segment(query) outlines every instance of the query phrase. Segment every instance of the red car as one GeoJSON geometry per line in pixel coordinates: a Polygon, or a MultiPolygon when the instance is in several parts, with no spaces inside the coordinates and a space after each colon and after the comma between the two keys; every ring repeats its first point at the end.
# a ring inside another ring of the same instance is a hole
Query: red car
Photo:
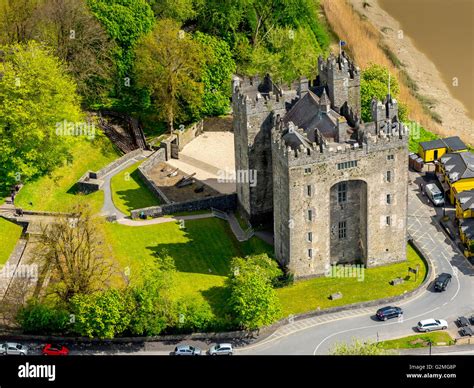
{"type": "Polygon", "coordinates": [[[48,344],[46,345],[45,345],[42,351],[42,355],[49,355],[67,356],[69,353],[69,349],[66,347],[62,345],[54,344],[48,344]]]}

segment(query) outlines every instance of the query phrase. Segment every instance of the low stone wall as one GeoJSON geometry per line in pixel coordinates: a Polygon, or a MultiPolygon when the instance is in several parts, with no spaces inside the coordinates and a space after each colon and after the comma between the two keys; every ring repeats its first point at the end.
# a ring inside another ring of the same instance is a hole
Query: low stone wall
{"type": "Polygon", "coordinates": [[[184,147],[197,137],[203,133],[203,120],[200,121],[186,128],[182,131],[178,131],[178,143],[179,151],[182,151],[184,147]]]}
{"type": "Polygon", "coordinates": [[[91,193],[100,190],[103,184],[103,180],[93,179],[91,178],[91,174],[94,175],[97,173],[90,171],[88,171],[82,176],[76,184],[76,185],[78,192],[88,194],[86,193],[91,193]]]}
{"type": "Polygon", "coordinates": [[[233,132],[233,118],[231,114],[227,116],[213,117],[209,117],[204,119],[203,128],[204,132],[233,132]]]}
{"type": "Polygon", "coordinates": [[[135,150],[130,152],[117,159],[113,162],[109,164],[105,167],[96,172],[91,172],[90,177],[90,178],[95,179],[100,179],[107,174],[125,163],[142,153],[142,149],[137,149],[135,150]]]}
{"type": "Polygon", "coordinates": [[[158,198],[160,202],[163,202],[167,204],[171,202],[166,196],[153,181],[148,174],[156,165],[162,162],[166,161],[166,151],[164,148],[160,148],[160,149],[156,151],[144,162],[140,165],[137,171],[140,177],[146,185],[151,192],[158,198]]]}
{"type": "Polygon", "coordinates": [[[233,194],[227,194],[186,201],[175,203],[171,203],[164,205],[132,210],[131,215],[132,218],[139,218],[141,213],[149,217],[155,217],[183,212],[203,210],[214,208],[224,211],[235,210],[237,203],[237,196],[234,192],[233,194]]]}

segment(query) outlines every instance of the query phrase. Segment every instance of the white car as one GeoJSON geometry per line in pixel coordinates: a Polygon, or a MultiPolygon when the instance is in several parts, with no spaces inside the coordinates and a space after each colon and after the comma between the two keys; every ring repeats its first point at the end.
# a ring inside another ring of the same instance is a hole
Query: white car
{"type": "Polygon", "coordinates": [[[26,355],[28,354],[28,350],[27,346],[16,343],[2,343],[4,344],[0,344],[0,355],[26,355]]]}
{"type": "Polygon", "coordinates": [[[212,356],[219,355],[232,355],[233,353],[233,349],[231,344],[227,343],[223,343],[221,344],[217,344],[212,346],[209,350],[209,355],[214,355],[212,356]]]}
{"type": "Polygon", "coordinates": [[[448,324],[445,320],[439,319],[426,319],[428,320],[423,320],[419,322],[418,321],[417,328],[419,332],[428,332],[436,330],[443,330],[447,329],[448,325],[448,324]]]}

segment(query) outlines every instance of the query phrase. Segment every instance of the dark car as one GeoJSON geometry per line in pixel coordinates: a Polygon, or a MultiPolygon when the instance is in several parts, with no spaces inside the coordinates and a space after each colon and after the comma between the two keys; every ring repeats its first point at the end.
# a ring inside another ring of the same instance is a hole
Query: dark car
{"type": "Polygon", "coordinates": [[[403,311],[401,308],[393,306],[387,306],[377,310],[376,315],[379,320],[385,321],[392,318],[399,317],[403,315],[403,311]]]}
{"type": "Polygon", "coordinates": [[[452,277],[452,275],[447,273],[443,273],[439,275],[435,281],[434,286],[435,291],[440,291],[438,292],[445,291],[447,287],[451,281],[452,277]]]}

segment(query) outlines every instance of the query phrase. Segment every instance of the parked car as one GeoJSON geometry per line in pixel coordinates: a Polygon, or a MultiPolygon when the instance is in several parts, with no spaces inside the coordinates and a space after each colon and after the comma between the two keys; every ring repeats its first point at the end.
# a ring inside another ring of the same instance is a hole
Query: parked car
{"type": "Polygon", "coordinates": [[[426,319],[428,320],[423,320],[419,322],[418,321],[417,327],[418,331],[423,332],[428,332],[436,330],[443,330],[447,329],[448,325],[448,324],[445,320],[439,319],[426,319]]]}
{"type": "Polygon", "coordinates": [[[376,315],[379,320],[385,321],[388,319],[392,318],[399,317],[403,314],[403,310],[399,307],[391,306],[387,306],[377,310],[376,315]]]}
{"type": "Polygon", "coordinates": [[[447,287],[451,281],[452,277],[452,275],[447,273],[443,273],[439,275],[435,281],[434,286],[435,291],[439,291],[440,292],[445,291],[447,287]]]}
{"type": "Polygon", "coordinates": [[[197,356],[201,355],[202,352],[200,348],[191,346],[189,345],[179,345],[175,347],[174,354],[174,355],[187,356],[197,356]]]}
{"type": "Polygon", "coordinates": [[[444,205],[444,195],[437,185],[433,183],[432,183],[425,185],[425,191],[428,197],[432,202],[435,206],[440,206],[444,205]]]}
{"type": "Polygon", "coordinates": [[[233,349],[231,344],[227,343],[223,343],[221,344],[217,344],[212,346],[209,350],[209,355],[214,355],[212,356],[219,355],[232,355],[233,353],[233,349]]]}
{"type": "Polygon", "coordinates": [[[58,344],[47,344],[43,347],[42,351],[42,355],[49,356],[53,355],[63,356],[67,356],[69,353],[69,349],[65,346],[58,344]]]}
{"type": "Polygon", "coordinates": [[[28,353],[28,347],[24,345],[17,343],[4,343],[0,345],[0,355],[27,355],[28,353]]]}

